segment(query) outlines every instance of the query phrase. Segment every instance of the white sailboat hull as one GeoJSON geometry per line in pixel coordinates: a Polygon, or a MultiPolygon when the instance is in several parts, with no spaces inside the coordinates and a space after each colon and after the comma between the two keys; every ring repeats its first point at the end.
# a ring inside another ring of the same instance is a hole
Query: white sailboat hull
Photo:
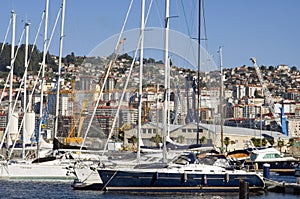
{"type": "Polygon", "coordinates": [[[87,166],[81,166],[74,168],[73,174],[77,177],[76,178],[73,183],[72,186],[74,189],[81,190],[97,190],[103,183],[97,171],[97,169],[92,166],[93,165],[89,166],[85,165],[87,166]]]}
{"type": "Polygon", "coordinates": [[[67,169],[70,164],[67,163],[65,164],[58,161],[54,161],[50,163],[37,163],[21,162],[9,163],[5,162],[1,162],[0,169],[0,178],[17,179],[39,179],[43,180],[52,179],[70,180],[74,179],[73,175],[67,175],[69,174],[68,169],[67,169]]]}

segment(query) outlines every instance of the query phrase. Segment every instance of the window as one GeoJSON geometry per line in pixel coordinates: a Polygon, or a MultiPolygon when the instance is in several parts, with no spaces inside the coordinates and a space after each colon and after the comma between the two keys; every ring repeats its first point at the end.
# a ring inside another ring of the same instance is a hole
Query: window
{"type": "Polygon", "coordinates": [[[258,155],[254,153],[251,153],[250,158],[252,161],[256,161],[254,160],[256,159],[258,155]]]}
{"type": "Polygon", "coordinates": [[[262,158],[265,159],[271,159],[280,158],[282,157],[278,154],[273,153],[271,154],[267,154],[262,158]]]}
{"type": "Polygon", "coordinates": [[[275,154],[275,158],[280,158],[282,157],[278,154],[275,154]]]}

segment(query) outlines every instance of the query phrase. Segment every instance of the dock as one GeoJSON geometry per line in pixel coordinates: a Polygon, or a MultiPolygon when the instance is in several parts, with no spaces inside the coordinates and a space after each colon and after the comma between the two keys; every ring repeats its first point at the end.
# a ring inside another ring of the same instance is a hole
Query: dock
{"type": "Polygon", "coordinates": [[[266,186],[266,190],[272,192],[281,193],[296,194],[300,194],[300,184],[298,183],[289,183],[284,181],[280,182],[271,180],[269,179],[265,179],[266,186]]]}

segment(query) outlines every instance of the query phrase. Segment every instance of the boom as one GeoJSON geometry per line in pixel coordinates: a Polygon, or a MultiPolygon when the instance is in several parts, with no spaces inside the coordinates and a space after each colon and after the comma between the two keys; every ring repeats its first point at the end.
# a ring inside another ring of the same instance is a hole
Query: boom
{"type": "Polygon", "coordinates": [[[262,87],[266,100],[266,102],[269,106],[269,108],[274,118],[276,119],[278,118],[278,114],[276,114],[274,107],[274,102],[271,94],[263,80],[262,75],[259,68],[256,63],[256,58],[250,58],[250,59],[253,63],[255,69],[258,76],[258,78],[262,87]]]}

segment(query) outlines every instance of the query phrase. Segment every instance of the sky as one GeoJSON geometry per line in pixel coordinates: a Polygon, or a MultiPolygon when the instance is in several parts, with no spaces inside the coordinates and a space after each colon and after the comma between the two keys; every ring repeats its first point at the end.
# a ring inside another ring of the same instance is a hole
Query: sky
{"type": "MultiPolygon", "coordinates": [[[[291,66],[297,66],[300,70],[300,0],[253,0],[249,1],[233,0],[204,0],[200,34],[201,44],[211,55],[218,66],[220,62],[218,51],[221,45],[223,49],[222,59],[224,67],[233,67],[253,64],[248,60],[252,57],[256,57],[258,65],[273,66],[284,64],[291,66]]],[[[97,46],[114,35],[120,32],[131,0],[66,0],[66,7],[63,52],[63,57],[73,52],[77,55],[87,55],[97,46]]],[[[29,42],[33,43],[45,6],[45,0],[2,0],[0,6],[0,43],[4,41],[12,9],[17,13],[16,26],[16,46],[24,28],[24,21],[30,22],[30,31],[29,42]]],[[[170,29],[181,32],[191,39],[198,38],[198,0],[170,0],[170,29]]],[[[152,5],[146,27],[164,27],[164,0],[154,0],[152,5]]],[[[140,27],[140,0],[134,0],[125,29],[127,31],[140,27]]],[[[48,36],[52,31],[57,14],[61,5],[61,0],[50,0],[49,7],[49,19],[48,36]]],[[[50,53],[59,55],[59,48],[60,21],[59,22],[49,49],[50,53]]],[[[37,47],[42,51],[43,47],[43,26],[38,35],[37,47]]],[[[163,54],[154,55],[149,52],[149,56],[158,56],[157,59],[161,59],[163,54]]],[[[11,32],[5,41],[11,44],[11,32]]],[[[177,65],[185,63],[174,58],[174,61],[178,61],[177,65]]],[[[150,0],[146,0],[146,11],[149,5],[150,0]]]]}

